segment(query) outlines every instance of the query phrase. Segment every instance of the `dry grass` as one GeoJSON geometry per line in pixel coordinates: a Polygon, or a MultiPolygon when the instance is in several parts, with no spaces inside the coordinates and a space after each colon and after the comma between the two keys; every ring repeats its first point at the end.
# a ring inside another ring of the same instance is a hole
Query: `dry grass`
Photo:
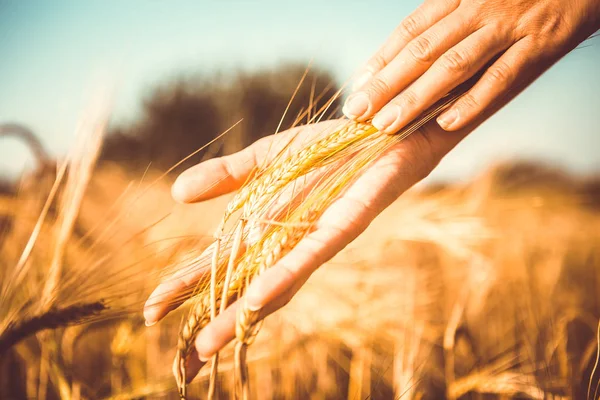
{"type": "MultiPolygon", "coordinates": [[[[595,333],[587,326],[598,321],[598,205],[586,203],[585,191],[574,179],[557,177],[538,167],[536,175],[521,183],[518,178],[528,174],[501,167],[464,186],[447,187],[436,191],[408,193],[389,209],[357,242],[318,272],[287,307],[268,321],[248,353],[250,397],[319,398],[390,398],[401,394],[406,398],[437,398],[475,392],[495,393],[509,397],[541,392],[574,399],[585,393],[594,358],[585,355],[589,344],[595,345],[595,333]],[[450,383],[445,372],[452,357],[455,377],[450,383]],[[451,331],[455,338],[440,349],[451,331]]],[[[113,301],[101,320],[64,331],[64,340],[55,342],[62,357],[52,361],[48,394],[57,393],[59,382],[66,382],[71,397],[100,398],[118,394],[123,398],[167,396],[175,394],[167,365],[174,352],[179,313],[157,326],[145,329],[138,320],[144,294],[127,305],[113,301]]],[[[146,270],[145,279],[155,282],[161,276],[151,264],[184,266],[198,258],[205,236],[220,220],[202,220],[195,216],[212,214],[200,211],[224,206],[223,202],[172,209],[170,216],[147,230],[148,220],[159,220],[169,208],[168,185],[157,185],[152,192],[153,198],[165,201],[139,202],[137,211],[115,223],[115,242],[107,238],[100,254],[90,256],[70,243],[67,277],[77,268],[93,276],[110,263],[77,262],[89,258],[97,261],[127,236],[143,231],[128,249],[141,249],[130,257],[112,255],[108,260],[121,270],[118,277],[130,276],[130,290],[145,290],[136,274],[146,270]],[[142,250],[160,237],[183,237],[142,250]],[[147,263],[131,263],[142,255],[150,257],[147,263]]],[[[4,397],[21,397],[38,382],[39,346],[30,338],[3,356],[4,397]],[[28,367],[6,372],[9,365],[28,367]]],[[[95,188],[111,188],[113,198],[127,188],[131,188],[111,211],[117,214],[144,190],[131,185],[123,173],[114,168],[99,171],[92,180],[78,220],[89,232],[100,207],[111,208],[95,188]]],[[[223,398],[234,392],[228,371],[234,366],[232,348],[222,352],[217,393],[223,398]]],[[[124,289],[112,280],[105,283],[96,281],[90,297],[111,299],[124,289]]],[[[209,370],[205,370],[189,389],[190,397],[206,390],[209,370]]],[[[8,268],[7,258],[18,242],[3,242],[2,263],[8,268]]],[[[38,246],[52,236],[52,230],[42,229],[38,246]]],[[[90,237],[90,247],[101,229],[90,237]]]]}

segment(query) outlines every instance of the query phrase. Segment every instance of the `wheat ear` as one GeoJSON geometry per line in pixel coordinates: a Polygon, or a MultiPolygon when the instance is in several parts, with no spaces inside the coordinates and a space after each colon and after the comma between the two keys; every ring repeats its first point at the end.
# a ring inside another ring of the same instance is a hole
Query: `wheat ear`
{"type": "Polygon", "coordinates": [[[5,331],[0,334],[0,355],[17,343],[27,337],[35,333],[45,330],[81,323],[86,321],[102,312],[107,307],[101,302],[94,302],[92,303],[76,304],[71,306],[58,308],[50,308],[42,313],[9,325],[5,331]]]}
{"type": "MultiPolygon", "coordinates": [[[[247,278],[258,271],[262,271],[271,266],[296,245],[308,230],[308,225],[302,225],[301,229],[293,229],[289,226],[278,226],[271,228],[269,233],[252,248],[246,252],[235,270],[231,269],[230,282],[227,286],[224,282],[216,286],[223,290],[222,298],[217,301],[219,307],[223,298],[229,301],[237,296],[246,283],[247,278]]],[[[181,399],[186,398],[186,362],[193,348],[193,342],[198,333],[202,329],[210,322],[211,306],[211,298],[205,294],[197,296],[192,308],[181,329],[179,337],[176,356],[174,362],[174,372],[181,399]]],[[[308,223],[311,214],[307,212],[304,219],[308,223]]],[[[244,225],[240,224],[238,232],[242,232],[244,225]]],[[[251,332],[251,327],[245,327],[246,331],[251,332]]],[[[250,316],[245,320],[252,321],[250,316]]]]}
{"type": "MultiPolygon", "coordinates": [[[[228,304],[228,290],[234,268],[241,246],[246,221],[243,218],[239,223],[234,235],[234,240],[230,254],[223,287],[223,291],[219,310],[219,314],[223,313],[228,304]]],[[[210,378],[209,382],[208,399],[213,400],[216,390],[216,384],[217,378],[219,353],[217,352],[213,357],[210,378]]],[[[216,267],[212,267],[211,275],[211,321],[216,317],[216,301],[213,288],[217,286],[213,282],[216,276],[216,267]]],[[[219,252],[220,247],[218,244],[221,240],[220,236],[217,240],[217,246],[215,246],[213,257],[213,266],[216,265],[220,255],[219,252]]]]}
{"type": "Polygon", "coordinates": [[[186,374],[186,365],[187,359],[191,352],[194,339],[198,331],[210,322],[210,303],[199,301],[193,305],[188,317],[185,319],[179,335],[176,353],[173,366],[173,371],[181,399],[186,399],[187,395],[186,374]]]}
{"type": "Polygon", "coordinates": [[[261,173],[258,179],[251,181],[239,191],[229,203],[225,211],[221,225],[221,228],[229,218],[248,202],[248,211],[251,215],[255,210],[268,203],[272,196],[293,180],[308,173],[326,161],[349,147],[354,143],[377,132],[376,128],[369,124],[350,121],[337,130],[284,159],[273,168],[268,169],[261,173]]]}
{"type": "MultiPolygon", "coordinates": [[[[220,248],[222,235],[222,231],[220,228],[215,235],[215,246],[213,252],[211,266],[210,296],[211,304],[211,322],[215,319],[217,314],[216,297],[216,281],[219,257],[220,255],[220,248]]],[[[213,358],[213,363],[211,369],[208,393],[208,399],[211,400],[213,399],[216,387],[216,381],[218,369],[218,352],[213,358]]],[[[185,363],[183,367],[185,370],[185,363]]]]}

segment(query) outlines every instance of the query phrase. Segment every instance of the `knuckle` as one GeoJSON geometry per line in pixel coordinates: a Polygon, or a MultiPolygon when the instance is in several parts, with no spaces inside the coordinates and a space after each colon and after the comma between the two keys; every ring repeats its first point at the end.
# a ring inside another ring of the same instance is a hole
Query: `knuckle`
{"type": "Polygon", "coordinates": [[[462,97],[458,106],[461,109],[467,111],[477,110],[480,109],[481,105],[479,101],[474,97],[472,93],[467,93],[462,97]]]}
{"type": "MultiPolygon", "coordinates": [[[[374,201],[370,201],[360,197],[348,195],[346,199],[350,206],[355,211],[351,214],[349,214],[349,220],[351,228],[348,230],[346,227],[346,231],[362,232],[367,226],[369,221],[373,219],[378,215],[380,211],[376,206],[374,201]]],[[[344,229],[342,225],[337,228],[343,233],[344,229]]]]}
{"type": "Polygon", "coordinates": [[[540,29],[540,33],[542,36],[551,37],[559,35],[565,30],[565,26],[569,26],[565,22],[564,16],[560,13],[553,12],[545,14],[544,18],[539,22],[541,26],[540,29]]]}
{"type": "Polygon", "coordinates": [[[402,40],[409,40],[413,38],[419,34],[419,25],[418,18],[414,15],[410,15],[402,21],[402,22],[395,31],[396,36],[402,40]]]}
{"type": "Polygon", "coordinates": [[[416,39],[409,45],[408,50],[414,60],[423,63],[427,63],[432,61],[434,52],[432,43],[430,39],[424,36],[420,36],[420,37],[416,39]]]}
{"type": "Polygon", "coordinates": [[[373,78],[370,84],[369,93],[377,96],[389,94],[391,92],[391,88],[387,81],[380,77],[381,76],[375,76],[377,77],[373,78]]]}
{"type": "Polygon", "coordinates": [[[454,50],[450,50],[442,56],[441,61],[442,68],[449,72],[460,73],[466,72],[470,70],[471,62],[468,56],[462,52],[454,50]]]}
{"type": "Polygon", "coordinates": [[[378,52],[378,53],[374,55],[368,63],[366,68],[373,73],[382,69],[387,65],[387,61],[382,53],[383,52],[378,52]]]}
{"type": "Polygon", "coordinates": [[[405,90],[401,95],[399,100],[398,103],[400,103],[400,107],[416,108],[419,104],[419,99],[415,92],[411,90],[405,90]]]}
{"type": "Polygon", "coordinates": [[[491,32],[495,32],[496,36],[505,40],[513,34],[512,30],[507,28],[507,24],[501,20],[494,20],[490,22],[486,22],[487,28],[491,32]]]}
{"type": "Polygon", "coordinates": [[[507,63],[502,61],[498,61],[497,63],[488,69],[488,79],[491,84],[495,86],[500,85],[505,88],[509,84],[514,81],[514,75],[511,67],[507,63]]]}
{"type": "Polygon", "coordinates": [[[573,37],[574,29],[574,25],[568,22],[564,14],[560,13],[556,13],[554,9],[545,8],[536,14],[523,17],[520,22],[522,32],[524,36],[529,35],[533,35],[540,47],[547,51],[557,51],[573,37]]]}

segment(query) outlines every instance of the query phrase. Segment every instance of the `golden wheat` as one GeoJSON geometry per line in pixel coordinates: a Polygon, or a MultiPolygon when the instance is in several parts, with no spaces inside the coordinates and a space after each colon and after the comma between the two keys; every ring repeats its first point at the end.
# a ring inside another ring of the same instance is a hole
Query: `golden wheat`
{"type": "Polygon", "coordinates": [[[324,161],[333,159],[335,155],[346,149],[354,143],[378,131],[369,124],[350,122],[330,134],[300,150],[285,157],[285,148],[281,154],[282,160],[278,164],[276,159],[271,167],[262,172],[257,173],[257,179],[251,181],[239,191],[229,203],[224,213],[222,225],[230,218],[232,214],[248,203],[248,211],[251,215],[257,208],[269,202],[274,194],[294,180],[321,166],[324,161]]]}
{"type": "MultiPolygon", "coordinates": [[[[313,171],[334,165],[335,160],[345,159],[348,164],[343,168],[330,168],[321,180],[302,198],[302,202],[287,204],[282,224],[270,224],[257,243],[251,245],[238,265],[233,269],[232,262],[237,255],[232,253],[226,278],[232,281],[221,283],[223,292],[221,304],[242,293],[245,287],[254,277],[273,265],[302,239],[310,230],[312,225],[337,196],[374,160],[393,144],[408,136],[436,116],[462,95],[462,91],[455,91],[443,99],[397,135],[393,136],[380,134],[371,124],[345,121],[342,126],[323,138],[315,140],[296,152],[287,152],[285,147],[267,168],[260,172],[234,196],[228,205],[221,223],[217,229],[211,276],[210,296],[198,296],[201,304],[193,307],[180,334],[178,350],[174,370],[181,397],[185,399],[185,390],[186,358],[190,355],[193,339],[208,321],[215,318],[217,277],[218,268],[221,257],[219,253],[220,243],[227,220],[243,206],[242,221],[252,220],[255,225],[265,219],[266,209],[291,183],[313,171]]],[[[246,399],[249,392],[245,362],[246,348],[258,332],[259,311],[249,309],[243,303],[238,314],[236,328],[236,337],[239,342],[236,348],[236,365],[242,398],[246,399]]],[[[218,355],[214,355],[209,390],[210,399],[214,393],[218,355]]],[[[243,227],[239,234],[248,237],[249,233],[243,233],[243,227]]]]}

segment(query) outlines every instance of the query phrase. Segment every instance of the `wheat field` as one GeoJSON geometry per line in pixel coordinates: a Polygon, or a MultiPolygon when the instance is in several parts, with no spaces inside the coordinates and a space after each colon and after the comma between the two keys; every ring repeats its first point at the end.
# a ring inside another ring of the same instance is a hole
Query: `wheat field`
{"type": "MultiPolygon", "coordinates": [[[[166,145],[165,127],[179,132],[176,141],[186,136],[188,125],[177,125],[195,115],[195,108],[185,106],[210,103],[211,96],[203,94],[200,101],[187,85],[164,90],[148,104],[152,112],[130,131],[151,132],[144,137],[150,144],[144,150],[151,158],[165,148],[165,158],[146,165],[130,157],[143,142],[118,130],[104,140],[107,115],[100,106],[84,118],[72,150],[62,159],[52,159],[32,133],[18,126],[0,126],[0,138],[10,128],[31,146],[39,164],[15,183],[0,185],[0,399],[177,399],[184,398],[235,398],[239,371],[250,374],[244,379],[244,399],[598,399],[600,371],[597,371],[600,313],[600,180],[570,175],[552,167],[528,162],[493,165],[471,181],[422,185],[407,192],[369,226],[368,231],[316,272],[286,307],[267,318],[253,345],[243,349],[248,369],[239,369],[240,346],[231,344],[186,387],[184,362],[201,319],[216,311],[215,294],[209,296],[208,286],[160,323],[146,328],[141,308],[160,279],[196,265],[210,266],[205,251],[222,228],[222,221],[235,213],[245,201],[244,212],[258,213],[274,200],[277,191],[290,183],[283,176],[299,177],[311,170],[318,159],[325,168],[336,163],[330,160],[327,136],[319,146],[282,158],[283,173],[267,169],[238,193],[193,205],[178,205],[170,198],[174,176],[167,168],[183,156],[166,145]],[[252,193],[269,192],[265,201],[252,193]]],[[[282,77],[277,71],[244,78],[250,89],[243,97],[234,88],[208,88],[215,91],[213,108],[223,115],[223,121],[207,121],[211,130],[232,123],[227,98],[243,99],[235,116],[254,114],[253,90],[281,106],[272,113],[262,110],[253,123],[273,130],[281,114],[282,88],[271,84],[282,77]]],[[[313,84],[294,94],[307,106],[288,110],[286,124],[333,114],[337,111],[334,95],[333,101],[319,101],[332,88],[297,68],[286,80],[294,88],[299,74],[313,84]]],[[[378,147],[380,150],[396,140],[388,137],[360,143],[376,133],[367,124],[349,125],[336,132],[341,141],[348,141],[341,153],[378,147]]],[[[182,166],[246,146],[256,131],[235,132],[186,160],[182,166]]],[[[344,187],[350,167],[314,186],[331,197],[344,187]]],[[[227,263],[224,256],[214,258],[221,267],[217,289],[230,288],[244,281],[243,259],[234,272],[230,287],[223,269],[227,263]]],[[[256,268],[251,257],[248,277],[269,266],[266,261],[256,268]]],[[[360,169],[377,150],[357,158],[360,169]]],[[[295,231],[279,229],[271,237],[295,231]]]]}
{"type": "MultiPolygon", "coordinates": [[[[270,317],[248,354],[252,398],[408,398],[586,398],[589,384],[593,395],[599,377],[592,374],[597,352],[600,224],[596,180],[584,181],[533,163],[496,166],[469,183],[415,189],[399,199],[355,243],[320,269],[284,310],[270,317]]],[[[169,177],[150,185],[161,173],[150,170],[143,177],[130,175],[115,163],[93,171],[63,251],[62,275],[52,292],[52,307],[43,309],[41,295],[58,244],[56,222],[66,220],[59,201],[50,206],[27,264],[27,272],[16,286],[3,290],[0,343],[6,344],[7,334],[31,320],[24,336],[2,348],[1,398],[177,398],[177,391],[170,370],[182,313],[176,313],[154,327],[144,327],[141,312],[143,301],[169,264],[174,269],[196,256],[207,245],[219,219],[215,209],[224,210],[227,198],[191,206],[174,205],[169,196],[169,177]]],[[[2,284],[18,262],[60,169],[49,165],[23,178],[16,192],[2,194],[2,284]]],[[[232,394],[232,348],[221,354],[218,393],[224,399],[232,394]]],[[[202,397],[208,386],[207,368],[190,386],[190,395],[202,397]]],[[[63,200],[67,188],[58,189],[63,200]]]]}

